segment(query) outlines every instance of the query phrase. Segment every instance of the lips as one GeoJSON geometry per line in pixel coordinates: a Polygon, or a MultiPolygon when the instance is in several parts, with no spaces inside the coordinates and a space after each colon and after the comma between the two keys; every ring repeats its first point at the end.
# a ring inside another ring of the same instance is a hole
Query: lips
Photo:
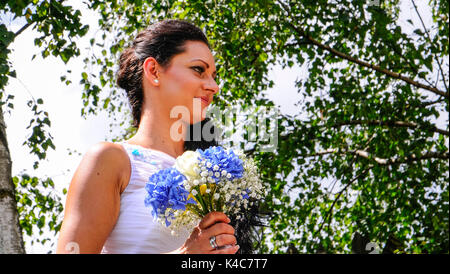
{"type": "Polygon", "coordinates": [[[210,103],[210,99],[206,96],[200,96],[202,97],[197,97],[195,98],[200,98],[204,104],[209,105],[210,103]]]}

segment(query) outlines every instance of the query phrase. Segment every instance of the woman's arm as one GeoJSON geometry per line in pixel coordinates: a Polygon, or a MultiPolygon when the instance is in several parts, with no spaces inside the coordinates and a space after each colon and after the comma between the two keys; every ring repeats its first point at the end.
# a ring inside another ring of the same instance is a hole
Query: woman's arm
{"type": "Polygon", "coordinates": [[[103,245],[114,226],[118,217],[120,206],[120,195],[128,181],[131,168],[128,157],[123,149],[120,145],[103,142],[94,146],[86,153],[76,171],[70,184],[66,201],[64,218],[60,232],[56,253],[67,253],[72,252],[74,248],[81,253],[100,253],[103,245]]]}

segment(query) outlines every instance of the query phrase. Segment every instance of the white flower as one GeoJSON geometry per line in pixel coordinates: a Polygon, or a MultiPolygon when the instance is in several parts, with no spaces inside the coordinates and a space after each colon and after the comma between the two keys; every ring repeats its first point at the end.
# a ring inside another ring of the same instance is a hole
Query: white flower
{"type": "Polygon", "coordinates": [[[221,173],[222,176],[226,176],[227,175],[227,171],[226,170],[222,170],[221,173]]]}
{"type": "Polygon", "coordinates": [[[193,184],[196,186],[200,184],[199,179],[198,181],[197,179],[193,181],[193,184]]]}
{"type": "Polygon", "coordinates": [[[191,194],[195,196],[196,195],[199,193],[194,189],[191,191],[191,194]]]}
{"type": "Polygon", "coordinates": [[[218,172],[216,172],[214,173],[215,177],[220,177],[220,173],[218,172]]]}
{"type": "Polygon", "coordinates": [[[210,162],[206,162],[208,163],[206,164],[207,168],[211,168],[212,164],[210,162]]]}
{"type": "Polygon", "coordinates": [[[196,173],[195,168],[198,168],[198,157],[200,156],[198,152],[190,151],[186,151],[180,156],[176,159],[175,168],[183,174],[188,177],[194,177],[194,179],[197,175],[197,171],[196,173]]]}
{"type": "Polygon", "coordinates": [[[219,167],[218,165],[214,165],[213,170],[216,171],[220,168],[219,167]]]}
{"type": "Polygon", "coordinates": [[[229,180],[231,178],[231,174],[228,173],[226,176],[229,180]]]}
{"type": "Polygon", "coordinates": [[[218,200],[220,198],[220,194],[219,193],[215,193],[213,196],[215,200],[218,200]]]}

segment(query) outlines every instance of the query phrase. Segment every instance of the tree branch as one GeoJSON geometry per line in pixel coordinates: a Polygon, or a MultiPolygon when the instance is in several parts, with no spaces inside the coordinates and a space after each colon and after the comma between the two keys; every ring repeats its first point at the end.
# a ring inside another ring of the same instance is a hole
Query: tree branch
{"type": "Polygon", "coordinates": [[[445,102],[445,99],[441,98],[440,99],[433,101],[424,102],[416,106],[420,108],[424,107],[427,107],[434,104],[445,102]]]}
{"type": "Polygon", "coordinates": [[[369,68],[384,74],[393,78],[398,79],[417,87],[423,89],[428,90],[443,97],[448,98],[450,97],[448,91],[447,93],[436,88],[431,86],[428,86],[413,80],[398,73],[387,70],[376,65],[372,64],[366,62],[352,57],[336,50],[326,45],[322,44],[308,35],[302,30],[297,28],[289,23],[295,29],[298,34],[309,40],[313,44],[322,49],[331,53],[332,54],[341,58],[357,64],[361,66],[369,68]]]}
{"type": "Polygon", "coordinates": [[[329,218],[336,203],[342,195],[347,188],[357,180],[366,175],[366,173],[374,166],[370,166],[364,170],[363,171],[363,172],[352,179],[351,179],[349,183],[346,184],[344,188],[340,191],[339,192],[337,196],[334,200],[331,206],[321,224],[318,230],[313,234],[315,235],[319,234],[323,227],[327,219],[329,218]]]}
{"type": "MultiPolygon", "coordinates": [[[[433,44],[431,38],[431,37],[426,27],[415,3],[414,0],[411,0],[411,1],[418,16],[421,22],[423,28],[430,44],[432,45],[433,44]]],[[[448,86],[446,82],[445,76],[444,76],[442,68],[440,63],[438,59],[434,53],[434,55],[435,61],[437,62],[442,79],[447,92],[449,91],[448,86]]]]}
{"type": "Polygon", "coordinates": [[[450,132],[446,130],[440,129],[434,126],[425,126],[417,125],[419,124],[413,122],[395,121],[391,121],[369,120],[351,120],[353,121],[341,122],[334,125],[332,126],[334,127],[338,127],[346,125],[361,125],[359,124],[372,125],[377,126],[378,125],[394,127],[420,128],[425,130],[429,129],[430,131],[439,133],[448,136],[450,136],[450,132]]]}
{"type": "MultiPolygon", "coordinates": [[[[389,43],[390,44],[387,44],[390,49],[391,49],[404,60],[413,71],[414,75],[418,75],[419,72],[417,67],[409,60],[407,59],[401,51],[400,49],[400,51],[393,45],[389,43]]],[[[422,79],[430,86],[437,88],[437,86],[433,84],[425,77],[424,78],[420,78],[422,79]]]]}
{"type": "Polygon", "coordinates": [[[33,24],[36,22],[29,22],[26,24],[14,34],[14,39],[19,35],[25,30],[33,24]]]}
{"type": "MultiPolygon", "coordinates": [[[[372,158],[377,164],[382,165],[389,165],[407,163],[423,160],[430,159],[441,159],[446,160],[450,159],[450,155],[449,152],[442,153],[438,152],[429,152],[417,157],[415,154],[404,157],[390,158],[385,159],[385,158],[374,157],[372,158]]],[[[370,153],[366,151],[362,150],[346,150],[330,149],[302,156],[305,157],[313,157],[336,153],[343,154],[352,154],[366,159],[370,159],[371,157],[370,153]]]]}
{"type": "MultiPolygon", "coordinates": [[[[401,80],[416,87],[431,91],[432,92],[446,98],[450,98],[448,91],[446,92],[440,90],[434,87],[422,84],[410,78],[404,76],[398,73],[390,71],[373,64],[357,59],[321,43],[310,36],[301,28],[294,26],[292,23],[288,22],[286,23],[301,37],[310,41],[314,45],[330,53],[335,56],[339,57],[346,60],[364,67],[366,67],[379,72],[393,78],[401,80]]],[[[279,2],[289,14],[290,17],[292,17],[288,8],[286,8],[286,5],[280,1],[279,2]]]]}

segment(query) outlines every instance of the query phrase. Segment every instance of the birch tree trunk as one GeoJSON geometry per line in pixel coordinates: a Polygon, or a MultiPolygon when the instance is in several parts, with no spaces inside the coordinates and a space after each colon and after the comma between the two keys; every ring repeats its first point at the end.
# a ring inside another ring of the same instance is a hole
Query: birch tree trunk
{"type": "Polygon", "coordinates": [[[19,220],[15,197],[15,188],[12,180],[11,171],[11,164],[12,164],[7,142],[6,133],[6,125],[4,121],[2,110],[0,105],[0,254],[25,253],[24,245],[19,220]]]}

